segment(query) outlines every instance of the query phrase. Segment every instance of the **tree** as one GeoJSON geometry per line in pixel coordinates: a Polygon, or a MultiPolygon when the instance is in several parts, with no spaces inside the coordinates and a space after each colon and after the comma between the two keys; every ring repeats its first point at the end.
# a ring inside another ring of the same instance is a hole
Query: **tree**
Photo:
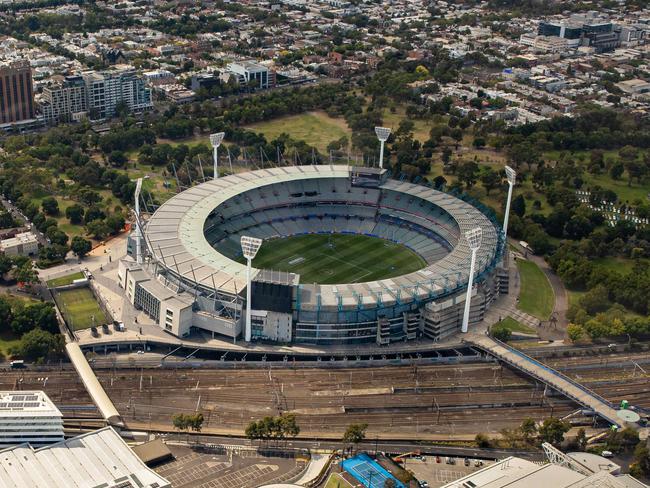
{"type": "Polygon", "coordinates": [[[14,270],[14,278],[20,283],[26,286],[30,286],[39,282],[38,274],[30,261],[19,267],[14,270]]]}
{"type": "Polygon", "coordinates": [[[55,216],[59,214],[59,208],[57,200],[53,197],[47,197],[42,200],[41,205],[43,211],[46,215],[55,216]]]}
{"type": "Polygon", "coordinates": [[[645,442],[640,442],[636,447],[634,453],[634,463],[631,467],[631,471],[630,471],[633,476],[646,476],[650,475],[650,450],[645,442]]]}
{"type": "Polygon", "coordinates": [[[476,183],[479,169],[478,164],[472,161],[468,161],[461,164],[457,171],[457,176],[459,181],[465,184],[468,189],[472,187],[476,183]]]}
{"type": "Polygon", "coordinates": [[[522,434],[523,440],[527,443],[531,443],[537,433],[537,425],[534,419],[530,418],[527,418],[522,421],[520,428],[522,434]]]}
{"type": "Polygon", "coordinates": [[[609,172],[611,177],[615,180],[619,180],[623,174],[624,170],[625,169],[623,164],[619,162],[612,165],[609,172]]]}
{"type": "Polygon", "coordinates": [[[478,433],[475,437],[475,442],[478,448],[487,448],[491,447],[491,443],[490,440],[487,435],[482,433],[478,433]]]}
{"type": "Polygon", "coordinates": [[[75,254],[81,259],[87,255],[91,251],[92,247],[92,243],[88,240],[80,236],[76,236],[72,238],[71,246],[70,246],[73,253],[75,254]]]}
{"type": "Polygon", "coordinates": [[[26,333],[22,338],[15,352],[25,359],[40,362],[46,359],[53,359],[62,355],[64,347],[64,338],[59,334],[55,335],[42,329],[36,328],[26,333]]]}
{"type": "Polygon", "coordinates": [[[96,239],[100,240],[105,238],[109,234],[111,230],[108,226],[103,220],[98,219],[90,222],[86,224],[87,233],[96,239]]]}
{"type": "Polygon", "coordinates": [[[110,153],[109,157],[109,161],[112,166],[119,167],[123,167],[128,161],[128,157],[124,153],[124,152],[119,150],[115,150],[110,153]]]}
{"type": "Polygon", "coordinates": [[[490,333],[494,338],[503,342],[507,342],[511,337],[512,333],[510,329],[501,324],[497,324],[490,328],[490,333]]]}
{"type": "Polygon", "coordinates": [[[567,327],[567,334],[569,339],[574,343],[580,340],[585,334],[584,328],[580,325],[571,323],[567,327]]]}
{"type": "Polygon", "coordinates": [[[85,210],[84,207],[78,204],[73,204],[66,209],[65,213],[71,224],[77,225],[82,224],[85,210]]]}
{"type": "Polygon", "coordinates": [[[297,423],[296,419],[296,415],[292,413],[283,413],[279,418],[280,428],[284,437],[288,437],[295,438],[299,434],[301,429],[297,423]]]}
{"type": "Polygon", "coordinates": [[[526,210],[526,203],[523,195],[519,194],[512,200],[511,205],[511,209],[514,214],[520,217],[524,217],[526,210]]]}
{"type": "Polygon", "coordinates": [[[539,429],[539,434],[542,440],[551,444],[557,445],[561,444],[564,439],[564,434],[570,429],[570,425],[566,422],[554,417],[550,417],[545,419],[542,425],[539,429]]]}
{"type": "Polygon", "coordinates": [[[486,190],[486,194],[489,195],[491,190],[495,189],[499,186],[501,182],[501,178],[500,174],[489,167],[485,167],[482,172],[480,176],[480,180],[483,186],[486,190]]]}
{"type": "Polygon", "coordinates": [[[0,254],[0,278],[12,269],[14,263],[10,257],[4,254],[0,254]]]}
{"type": "Polygon", "coordinates": [[[348,444],[352,444],[355,446],[362,442],[365,438],[366,431],[368,427],[368,423],[359,423],[355,424],[350,424],[347,428],[344,434],[342,439],[344,443],[348,444]]]}

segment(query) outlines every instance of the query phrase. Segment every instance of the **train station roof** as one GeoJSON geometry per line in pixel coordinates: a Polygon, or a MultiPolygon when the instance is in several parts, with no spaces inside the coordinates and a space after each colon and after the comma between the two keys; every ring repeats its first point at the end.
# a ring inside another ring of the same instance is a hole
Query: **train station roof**
{"type": "Polygon", "coordinates": [[[0,451],[0,488],[171,488],[171,483],[147,467],[129,447],[113,428],[107,427],[102,429],[35,450],[28,444],[23,444],[0,451]]]}

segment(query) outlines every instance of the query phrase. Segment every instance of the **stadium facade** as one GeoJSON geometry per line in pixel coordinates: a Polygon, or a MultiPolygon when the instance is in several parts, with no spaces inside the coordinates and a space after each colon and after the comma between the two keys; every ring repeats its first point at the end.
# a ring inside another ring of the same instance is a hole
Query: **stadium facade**
{"type": "Polygon", "coordinates": [[[299,274],[254,268],[252,282],[252,340],[310,344],[342,344],[375,342],[381,345],[424,337],[437,341],[460,331],[467,285],[471,252],[464,233],[479,226],[483,236],[476,262],[475,286],[471,298],[470,324],[479,322],[495,297],[507,289],[507,275],[501,268],[504,243],[499,224],[468,202],[428,187],[391,179],[385,170],[338,165],[315,165],[265,169],[227,176],[194,186],[165,202],[143,225],[142,262],[128,258],[120,262],[119,281],[131,303],[148,314],[167,332],[183,338],[195,330],[237,339],[243,332],[246,289],[246,266],[236,261],[241,254],[240,239],[243,234],[265,240],[312,233],[348,233],[375,236],[406,246],[423,258],[427,266],[415,272],[379,281],[330,285],[301,282],[299,274]]]}

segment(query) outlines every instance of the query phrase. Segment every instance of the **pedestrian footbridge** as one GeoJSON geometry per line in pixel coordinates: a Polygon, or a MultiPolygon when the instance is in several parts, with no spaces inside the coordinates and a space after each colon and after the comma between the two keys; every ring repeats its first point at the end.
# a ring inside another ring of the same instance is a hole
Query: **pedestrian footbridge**
{"type": "Polygon", "coordinates": [[[617,415],[617,409],[613,407],[611,403],[604,398],[563,374],[549,367],[519,351],[497,340],[486,335],[469,333],[464,336],[464,341],[473,345],[491,355],[528,375],[533,377],[586,408],[592,409],[597,415],[614,425],[621,425],[617,415]]]}

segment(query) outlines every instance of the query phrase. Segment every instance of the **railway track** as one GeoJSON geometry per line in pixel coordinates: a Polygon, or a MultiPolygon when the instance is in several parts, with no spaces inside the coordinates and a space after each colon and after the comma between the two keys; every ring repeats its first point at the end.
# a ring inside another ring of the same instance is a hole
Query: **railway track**
{"type": "MultiPolygon", "coordinates": [[[[96,369],[98,378],[127,424],[171,426],[171,418],[175,413],[202,411],[205,418],[204,428],[241,433],[250,421],[288,411],[294,411],[304,432],[342,432],[350,423],[365,422],[369,424],[369,436],[385,433],[392,435],[459,434],[474,434],[478,431],[494,433],[505,427],[512,428],[528,417],[541,420],[551,415],[562,417],[579,408],[561,395],[544,396],[544,386],[517,372],[492,362],[475,362],[455,365],[391,366],[339,369],[294,368],[248,369],[156,369],[134,368],[96,369]]],[[[609,354],[606,358],[591,356],[544,359],[550,366],[556,368],[615,403],[623,399],[641,408],[650,408],[650,376],[643,372],[646,353],[609,354]]],[[[0,388],[28,390],[44,389],[70,421],[70,427],[93,426],[98,414],[81,382],[74,372],[64,367],[45,371],[8,371],[0,377],[0,388]]],[[[576,424],[586,419],[574,418],[576,424]]]]}

